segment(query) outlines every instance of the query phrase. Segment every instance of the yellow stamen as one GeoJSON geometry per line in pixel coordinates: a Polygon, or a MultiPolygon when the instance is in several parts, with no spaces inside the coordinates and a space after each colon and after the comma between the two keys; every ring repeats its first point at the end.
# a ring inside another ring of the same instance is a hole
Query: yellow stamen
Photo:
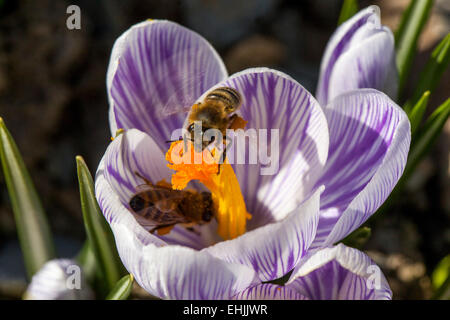
{"type": "Polygon", "coordinates": [[[125,130],[122,128],[118,129],[116,132],[115,137],[111,137],[111,141],[115,141],[113,140],[119,135],[123,133],[124,133],[125,130]]]}
{"type": "Polygon", "coordinates": [[[169,162],[168,167],[176,171],[172,176],[172,188],[180,190],[184,189],[191,180],[198,180],[206,186],[211,192],[218,224],[218,234],[225,240],[236,238],[246,232],[246,220],[252,217],[247,211],[238,181],[232,167],[226,159],[220,166],[220,173],[218,174],[219,170],[219,166],[213,154],[207,149],[200,153],[196,153],[191,142],[188,143],[186,153],[183,149],[184,141],[177,141],[172,143],[170,148],[166,155],[166,160],[169,162]]]}

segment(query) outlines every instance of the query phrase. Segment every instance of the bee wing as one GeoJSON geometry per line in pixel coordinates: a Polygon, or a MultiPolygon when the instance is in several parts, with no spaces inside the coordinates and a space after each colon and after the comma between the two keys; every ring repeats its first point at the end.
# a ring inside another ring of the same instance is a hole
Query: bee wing
{"type": "Polygon", "coordinates": [[[167,185],[163,184],[150,184],[146,182],[146,183],[136,186],[135,189],[136,194],[149,191],[154,191],[158,190],[167,191],[175,191],[174,195],[177,191],[172,189],[169,184],[164,181],[167,185]]]}
{"type": "Polygon", "coordinates": [[[167,79],[172,79],[168,82],[173,84],[173,88],[166,88],[167,90],[171,90],[172,92],[162,107],[158,117],[162,119],[175,114],[188,113],[192,106],[203,92],[198,84],[206,76],[206,70],[199,68],[197,63],[193,63],[203,54],[197,50],[199,49],[188,48],[180,52],[178,52],[168,57],[164,64],[157,68],[156,73],[164,75],[160,78],[165,81],[163,85],[167,86],[167,79]],[[185,70],[175,70],[179,73],[185,75],[181,78],[174,78],[171,73],[175,71],[170,67],[173,66],[180,65],[180,61],[185,61],[186,63],[182,64],[185,70]]]}
{"type": "Polygon", "coordinates": [[[150,191],[154,189],[154,186],[152,185],[146,184],[142,184],[137,186],[136,185],[135,190],[136,194],[142,193],[148,191],[150,191]]]}
{"type": "Polygon", "coordinates": [[[134,212],[134,215],[139,223],[144,226],[154,226],[170,224],[179,223],[184,223],[190,221],[181,214],[177,207],[178,202],[170,199],[163,199],[158,201],[153,204],[148,206],[137,212],[134,212]]]}
{"type": "Polygon", "coordinates": [[[164,199],[160,200],[154,204],[155,208],[156,208],[160,211],[166,213],[171,213],[175,211],[177,211],[178,201],[174,199],[164,199]]]}
{"type": "MultiPolygon", "coordinates": [[[[163,119],[175,114],[187,114],[190,110],[198,97],[194,92],[193,88],[195,80],[191,77],[186,77],[181,81],[182,83],[171,95],[161,110],[159,118],[163,119]]],[[[201,76],[197,76],[197,78],[201,76]]]]}
{"type": "Polygon", "coordinates": [[[159,225],[159,223],[158,222],[153,220],[150,218],[139,215],[135,213],[133,213],[133,215],[138,223],[142,226],[147,229],[151,229],[159,225]]]}

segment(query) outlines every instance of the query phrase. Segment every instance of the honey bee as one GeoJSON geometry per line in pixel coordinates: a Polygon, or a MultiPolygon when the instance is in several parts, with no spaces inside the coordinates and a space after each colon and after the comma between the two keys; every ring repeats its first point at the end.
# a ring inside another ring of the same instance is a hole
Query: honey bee
{"type": "Polygon", "coordinates": [[[207,223],[214,217],[214,212],[211,194],[207,192],[199,192],[188,190],[173,190],[170,186],[160,185],[155,185],[146,179],[142,177],[147,184],[138,187],[138,192],[129,200],[129,206],[138,217],[150,223],[155,226],[150,232],[158,231],[158,234],[164,234],[163,230],[167,230],[165,233],[169,232],[172,227],[179,223],[188,226],[207,223]]]}
{"type": "Polygon", "coordinates": [[[226,130],[232,128],[234,123],[240,117],[233,112],[238,110],[242,103],[241,95],[235,89],[228,87],[220,87],[213,90],[207,94],[203,101],[198,103],[193,106],[188,116],[188,122],[187,131],[190,136],[188,139],[194,142],[194,147],[196,152],[201,152],[215,140],[215,136],[205,139],[203,137],[206,131],[210,129],[215,129],[220,131],[222,135],[226,140],[226,130]],[[194,140],[195,122],[202,122],[202,140],[198,142],[194,140]]]}
{"type": "Polygon", "coordinates": [[[187,134],[180,140],[184,140],[185,144],[185,150],[187,150],[187,140],[193,142],[195,152],[201,152],[215,141],[217,145],[223,144],[224,148],[220,157],[217,174],[220,174],[220,166],[226,157],[226,152],[232,141],[226,134],[226,129],[236,129],[245,127],[246,121],[240,117],[235,113],[240,107],[242,102],[241,95],[235,89],[228,87],[220,87],[213,90],[207,94],[204,100],[193,105],[187,117],[187,134]],[[216,141],[216,134],[207,135],[209,129],[214,129],[220,132],[220,141],[216,141]],[[196,133],[197,123],[201,123],[201,133],[196,133]]]}

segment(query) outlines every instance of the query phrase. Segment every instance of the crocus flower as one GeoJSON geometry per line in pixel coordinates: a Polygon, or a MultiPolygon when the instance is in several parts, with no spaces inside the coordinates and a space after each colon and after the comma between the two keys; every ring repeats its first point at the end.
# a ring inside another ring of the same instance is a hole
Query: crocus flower
{"type": "Polygon", "coordinates": [[[24,296],[24,299],[29,300],[86,300],[95,298],[93,292],[87,283],[81,268],[76,261],[69,259],[55,259],[46,262],[38,272],[33,276],[24,296]]]}
{"type": "Polygon", "coordinates": [[[381,25],[380,18],[380,9],[376,6],[370,6],[352,17],[337,29],[329,41],[322,59],[316,95],[317,99],[323,106],[342,93],[360,88],[373,88],[382,91],[395,100],[398,87],[398,77],[395,59],[394,38],[390,28],[381,25]]]}
{"type": "Polygon", "coordinates": [[[153,295],[168,299],[291,298],[343,298],[364,299],[390,298],[391,294],[385,278],[381,275],[378,286],[368,286],[370,258],[355,249],[333,245],[357,228],[384,202],[403,172],[410,144],[410,126],[407,116],[387,95],[374,89],[351,90],[321,106],[311,94],[296,81],[282,72],[265,68],[250,69],[228,76],[222,60],[208,42],[196,33],[169,21],[146,21],[131,27],[114,44],[107,76],[107,89],[110,106],[109,114],[111,133],[115,138],[108,147],[97,169],[95,188],[100,207],[114,234],[118,251],[125,266],[143,288],[153,295]],[[247,221],[245,233],[225,242],[217,234],[217,223],[213,221],[198,228],[193,233],[178,224],[168,235],[151,234],[146,222],[132,213],[129,203],[143,177],[151,181],[171,180],[173,173],[167,166],[165,156],[172,131],[183,127],[186,114],[164,114],[165,106],[174,102],[191,105],[215,88],[224,86],[233,88],[242,94],[242,106],[238,113],[248,122],[246,129],[279,129],[279,170],[273,175],[260,175],[262,164],[232,164],[238,183],[232,193],[242,195],[247,210],[253,217],[247,221]],[[295,268],[286,286],[282,287],[267,282],[284,276],[295,268]],[[190,74],[195,80],[186,87],[190,74]],[[123,133],[116,136],[117,129],[123,129],[123,133]]]}

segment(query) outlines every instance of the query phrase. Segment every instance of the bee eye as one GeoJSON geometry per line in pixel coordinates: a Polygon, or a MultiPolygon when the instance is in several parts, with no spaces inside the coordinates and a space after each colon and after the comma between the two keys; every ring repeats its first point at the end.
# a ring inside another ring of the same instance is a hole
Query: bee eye
{"type": "Polygon", "coordinates": [[[194,123],[193,123],[189,125],[188,130],[190,133],[194,130],[194,123]]]}
{"type": "Polygon", "coordinates": [[[142,197],[138,196],[136,196],[131,199],[129,204],[133,211],[137,212],[138,211],[142,210],[145,206],[146,202],[145,201],[142,197]]]}

